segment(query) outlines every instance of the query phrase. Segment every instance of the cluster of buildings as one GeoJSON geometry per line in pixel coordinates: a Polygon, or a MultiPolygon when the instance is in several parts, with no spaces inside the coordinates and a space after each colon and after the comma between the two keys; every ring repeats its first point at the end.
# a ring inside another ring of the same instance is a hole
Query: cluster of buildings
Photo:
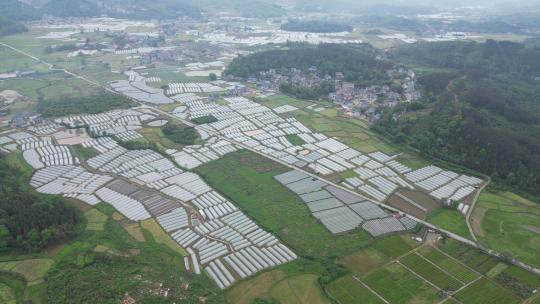
{"type": "Polygon", "coordinates": [[[365,86],[359,86],[354,83],[346,81],[343,72],[338,72],[333,75],[322,75],[317,67],[310,67],[307,71],[291,68],[284,71],[273,69],[261,72],[256,76],[252,76],[246,80],[250,83],[255,84],[258,88],[264,92],[277,92],[284,83],[295,87],[314,88],[326,85],[334,89],[327,96],[330,100],[340,105],[346,114],[369,121],[377,121],[380,117],[381,108],[391,108],[401,103],[417,101],[421,98],[421,94],[416,87],[416,76],[413,71],[402,68],[398,68],[388,71],[388,75],[393,85],[384,84],[365,86]]]}
{"type": "Polygon", "coordinates": [[[409,103],[421,99],[421,92],[416,88],[416,76],[413,71],[400,68],[387,72],[394,86],[385,84],[360,87],[352,83],[344,81],[344,75],[341,73],[336,73],[335,78],[335,92],[329,94],[329,98],[334,102],[340,105],[347,115],[355,117],[371,122],[379,120],[382,108],[391,108],[401,103],[409,103]]]}

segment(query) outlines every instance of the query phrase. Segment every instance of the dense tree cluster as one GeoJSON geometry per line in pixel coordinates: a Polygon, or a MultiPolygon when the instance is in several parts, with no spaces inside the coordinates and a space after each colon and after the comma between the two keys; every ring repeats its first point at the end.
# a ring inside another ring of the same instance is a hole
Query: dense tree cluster
{"type": "Polygon", "coordinates": [[[32,190],[28,185],[27,177],[17,165],[10,164],[6,156],[0,154],[0,251],[16,248],[31,251],[38,251],[51,242],[63,240],[73,235],[75,226],[79,220],[79,216],[74,208],[69,205],[60,197],[42,195],[32,190]]]}
{"type": "Polygon", "coordinates": [[[24,25],[14,21],[1,16],[0,17],[0,37],[25,32],[28,30],[24,25]]]}
{"type": "Polygon", "coordinates": [[[444,68],[446,72],[435,72],[421,76],[419,82],[427,93],[421,110],[400,107],[386,112],[375,128],[432,156],[454,162],[490,175],[497,181],[534,195],[540,195],[540,89],[529,76],[538,70],[538,63],[532,60],[538,55],[527,56],[539,52],[514,43],[489,41],[485,44],[456,42],[437,45],[419,44],[415,46],[406,46],[404,50],[397,50],[394,56],[401,55],[417,64],[427,64],[432,68],[437,67],[444,68]],[[531,60],[529,65],[525,64],[526,59],[531,60]]]}
{"type": "Polygon", "coordinates": [[[40,100],[37,106],[37,110],[45,117],[54,117],[85,113],[88,114],[92,114],[99,113],[114,109],[123,108],[127,108],[137,105],[128,98],[122,95],[106,92],[102,92],[94,95],[78,97],[66,97],[58,99],[44,99],[40,100]]]}
{"type": "Polygon", "coordinates": [[[424,42],[407,45],[397,48],[390,54],[393,59],[407,62],[432,65],[437,67],[455,69],[462,71],[473,72],[486,76],[495,73],[510,73],[523,76],[536,76],[540,75],[540,47],[529,47],[525,44],[506,41],[487,40],[484,44],[470,41],[466,42],[440,42],[434,43],[424,42]]]}
{"type": "Polygon", "coordinates": [[[282,30],[294,32],[301,32],[324,33],[349,32],[354,29],[349,25],[338,23],[326,21],[316,20],[290,20],[281,26],[282,30]]]}
{"type": "Polygon", "coordinates": [[[386,71],[392,67],[390,63],[377,59],[378,52],[372,47],[366,44],[352,45],[323,44],[317,46],[289,44],[289,49],[263,51],[246,56],[241,56],[234,59],[225,72],[225,74],[240,77],[247,77],[252,76],[260,72],[272,69],[278,70],[295,68],[307,71],[310,67],[317,67],[320,73],[334,76],[336,72],[342,72],[346,80],[360,84],[366,85],[388,81],[388,77],[386,71]]]}
{"type": "Polygon", "coordinates": [[[194,117],[191,121],[196,124],[200,125],[202,124],[206,124],[218,121],[218,120],[215,116],[211,115],[206,115],[208,116],[204,116],[195,118],[194,117]]]}
{"type": "Polygon", "coordinates": [[[4,0],[2,3],[2,15],[13,20],[19,20],[23,21],[40,19],[44,15],[49,15],[59,17],[94,17],[104,15],[117,18],[150,19],[171,19],[181,16],[189,16],[195,18],[201,18],[201,9],[197,6],[195,1],[189,0],[157,0],[150,2],[142,0],[132,0],[128,1],[118,0],[96,1],[98,0],[52,0],[48,1],[41,7],[34,7],[21,2],[17,0],[4,0]]]}
{"type": "Polygon", "coordinates": [[[163,132],[167,138],[174,142],[185,145],[193,145],[198,138],[198,134],[195,128],[183,125],[174,124],[169,122],[162,128],[163,132]]]}

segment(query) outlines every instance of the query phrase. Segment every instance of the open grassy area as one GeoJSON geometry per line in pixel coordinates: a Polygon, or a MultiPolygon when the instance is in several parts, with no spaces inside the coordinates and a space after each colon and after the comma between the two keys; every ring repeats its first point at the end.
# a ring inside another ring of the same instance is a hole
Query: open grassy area
{"type": "Polygon", "coordinates": [[[13,267],[10,271],[20,274],[25,278],[29,285],[33,285],[42,282],[43,279],[46,273],[55,262],[51,259],[32,259],[28,260],[24,260],[18,263],[13,267]]]}
{"type": "Polygon", "coordinates": [[[156,128],[144,127],[146,128],[139,129],[138,132],[142,135],[149,141],[153,143],[157,143],[167,149],[182,149],[183,145],[174,142],[169,139],[164,135],[162,130],[160,128],[156,128]]]}
{"type": "Polygon", "coordinates": [[[156,243],[162,244],[168,247],[172,250],[183,256],[187,256],[187,252],[167,234],[165,232],[157,223],[154,219],[148,219],[141,222],[141,228],[151,234],[156,243]]]}
{"type": "Polygon", "coordinates": [[[3,58],[0,62],[0,73],[4,73],[19,70],[23,71],[31,69],[38,70],[43,70],[44,66],[36,61],[6,47],[0,46],[0,58],[3,58]]]}
{"type": "Polygon", "coordinates": [[[540,267],[540,227],[540,205],[509,192],[488,192],[484,191],[480,196],[478,204],[474,211],[472,220],[480,223],[479,232],[477,236],[482,243],[489,247],[501,252],[507,252],[517,259],[536,267],[540,267]]]}
{"type": "Polygon", "coordinates": [[[266,106],[270,108],[275,108],[284,105],[289,105],[294,106],[298,108],[304,108],[315,103],[309,101],[297,99],[292,97],[280,94],[276,94],[265,98],[261,98],[257,99],[257,101],[266,106]]]}
{"type": "Polygon", "coordinates": [[[467,226],[465,218],[463,214],[456,210],[452,209],[440,208],[441,209],[436,209],[429,212],[427,217],[427,221],[442,228],[446,230],[457,234],[466,238],[471,238],[469,230],[467,226]]]}
{"type": "Polygon", "coordinates": [[[287,168],[250,151],[243,150],[227,155],[220,159],[198,167],[196,171],[215,189],[238,204],[246,213],[263,227],[276,235],[301,255],[325,257],[332,256],[344,256],[364,247],[374,240],[364,231],[359,229],[350,233],[342,235],[333,235],[322,226],[311,214],[307,207],[298,196],[272,178],[276,175],[288,171],[287,168]]]}
{"type": "Polygon", "coordinates": [[[331,283],[328,288],[330,293],[332,297],[336,299],[342,304],[354,304],[360,301],[364,304],[384,304],[384,302],[378,297],[351,276],[345,276],[331,283]]]}
{"type": "Polygon", "coordinates": [[[226,297],[229,303],[242,304],[251,304],[256,298],[267,299],[271,299],[270,291],[272,287],[287,276],[285,272],[279,269],[275,269],[258,275],[254,278],[237,283],[226,292],[226,297]]]}
{"type": "Polygon", "coordinates": [[[93,208],[88,211],[84,213],[85,216],[87,220],[87,224],[86,228],[87,230],[91,230],[102,231],[107,220],[107,216],[96,209],[94,208],[93,208]]]}
{"type": "Polygon", "coordinates": [[[309,274],[305,274],[288,278],[282,280],[272,288],[271,293],[272,297],[283,304],[319,304],[330,303],[322,291],[317,281],[319,275],[309,274]]]}
{"type": "Polygon", "coordinates": [[[30,97],[33,101],[37,101],[39,98],[54,99],[58,99],[64,97],[74,97],[87,96],[97,92],[99,88],[89,85],[88,83],[60,72],[48,72],[45,74],[41,74],[33,78],[11,79],[1,82],[0,83],[0,90],[9,89],[14,90],[25,96],[30,97]]]}

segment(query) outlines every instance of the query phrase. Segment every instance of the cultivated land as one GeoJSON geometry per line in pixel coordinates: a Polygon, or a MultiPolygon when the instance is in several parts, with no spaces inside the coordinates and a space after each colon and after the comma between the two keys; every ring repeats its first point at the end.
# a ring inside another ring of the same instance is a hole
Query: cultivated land
{"type": "Polygon", "coordinates": [[[540,250],[540,208],[537,204],[517,195],[507,192],[500,192],[486,191],[480,195],[479,201],[471,219],[475,233],[481,242],[490,248],[504,252],[508,252],[514,257],[537,267],[540,267],[540,257],[538,253],[540,250]]]}
{"type": "MultiPolygon", "coordinates": [[[[396,235],[374,238],[360,228],[334,236],[315,218],[306,205],[297,195],[275,180],[274,176],[287,172],[289,168],[252,152],[241,150],[228,153],[193,169],[214,189],[237,206],[260,227],[275,236],[299,256],[295,261],[268,268],[255,275],[244,278],[239,276],[226,264],[237,282],[225,291],[221,291],[210,277],[185,270],[184,257],[190,254],[163,229],[153,217],[133,222],[107,204],[101,203],[93,207],[75,202],[84,214],[85,220],[74,240],[37,254],[0,254],[0,302],[33,300],[36,304],[47,297],[60,304],[62,294],[72,293],[74,302],[104,300],[113,298],[118,302],[125,291],[146,302],[158,301],[173,302],[179,298],[195,302],[203,300],[207,303],[251,303],[256,299],[277,300],[282,303],[328,303],[333,299],[345,303],[399,303],[518,303],[528,300],[540,283],[538,276],[451,240],[433,245],[422,245],[410,240],[411,234],[396,235]],[[165,301],[162,295],[166,289],[169,295],[165,301]],[[456,292],[444,295],[440,290],[456,292]]],[[[500,251],[510,251],[516,258],[537,266],[539,248],[537,205],[510,193],[483,193],[473,215],[475,233],[483,244],[500,251]]],[[[305,101],[281,95],[256,100],[270,108],[291,104],[300,110],[281,115],[285,118],[294,117],[313,130],[338,139],[365,154],[378,151],[397,156],[396,160],[414,170],[432,164],[414,152],[387,142],[374,133],[361,121],[345,117],[329,103],[305,101]]],[[[0,40],[103,85],[128,77],[110,72],[134,67],[138,61],[128,60],[121,55],[106,54],[94,57],[66,58],[65,53],[45,53],[44,46],[55,44],[57,40],[35,38],[49,32],[45,30],[33,30],[29,33],[4,38],[0,40]]],[[[1,72],[18,68],[32,68],[38,71],[37,77],[1,81],[0,89],[14,89],[33,99],[87,96],[96,90],[82,80],[57,72],[50,72],[42,65],[8,49],[0,48],[1,55],[14,61],[13,65],[0,62],[1,72]]],[[[438,209],[427,213],[427,221],[465,237],[470,237],[463,215],[456,210],[438,209]]],[[[183,150],[186,146],[171,141],[160,129],[146,126],[136,132],[120,135],[137,137],[137,133],[145,138],[144,143],[154,143],[161,154],[167,149],[183,150]]],[[[160,64],[144,71],[160,77],[162,81],[150,84],[155,87],[174,82],[205,82],[205,78],[185,77],[175,66],[160,64]]],[[[87,160],[99,155],[96,149],[77,145],[71,151],[81,159],[87,160]]],[[[32,172],[18,152],[7,156],[25,171],[32,172]]],[[[336,174],[339,181],[356,176],[353,169],[336,174]]],[[[293,134],[285,137],[294,145],[304,144],[305,140],[293,134]]],[[[18,105],[17,111],[33,109],[35,103],[18,105]]],[[[172,112],[178,103],[161,107],[172,112]]],[[[389,41],[373,38],[379,45],[387,45],[389,41]]],[[[228,104],[222,98],[217,104],[228,104]]],[[[106,39],[100,34],[94,34],[100,39],[106,39]]],[[[530,301],[540,301],[537,296],[530,301]]]]}

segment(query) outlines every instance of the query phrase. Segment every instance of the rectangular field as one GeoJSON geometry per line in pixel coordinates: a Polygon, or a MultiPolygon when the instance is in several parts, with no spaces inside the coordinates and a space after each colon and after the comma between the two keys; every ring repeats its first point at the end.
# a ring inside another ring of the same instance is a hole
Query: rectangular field
{"type": "Polygon", "coordinates": [[[456,294],[455,297],[456,298],[463,303],[488,304],[516,304],[521,302],[521,300],[513,294],[513,293],[487,278],[483,277],[466,288],[456,294]]]}
{"type": "Polygon", "coordinates": [[[499,260],[493,257],[487,255],[476,249],[463,244],[451,239],[447,239],[444,244],[439,245],[439,248],[444,252],[455,258],[471,268],[483,274],[487,273],[491,268],[498,264],[499,260]]]}
{"type": "Polygon", "coordinates": [[[351,304],[358,303],[359,299],[361,299],[362,304],[384,304],[384,302],[378,297],[351,276],[348,275],[332,282],[329,286],[329,290],[330,294],[342,304],[351,304]]]}
{"type": "Polygon", "coordinates": [[[391,236],[378,241],[374,246],[376,250],[390,258],[395,258],[407,253],[408,252],[413,249],[417,245],[404,236],[395,235],[397,236],[391,236]]]}
{"type": "Polygon", "coordinates": [[[397,263],[393,263],[372,273],[362,280],[363,282],[388,301],[393,304],[416,303],[435,303],[441,300],[436,289],[397,263]]]}
{"type": "Polygon", "coordinates": [[[428,281],[441,289],[446,290],[457,290],[464,285],[454,278],[435,266],[425,259],[415,253],[411,253],[400,260],[400,262],[428,281]]]}
{"type": "Polygon", "coordinates": [[[455,260],[445,255],[434,248],[429,246],[427,246],[422,248],[419,252],[422,256],[443,269],[457,279],[465,283],[470,283],[479,276],[477,274],[462,264],[455,260]]]}

